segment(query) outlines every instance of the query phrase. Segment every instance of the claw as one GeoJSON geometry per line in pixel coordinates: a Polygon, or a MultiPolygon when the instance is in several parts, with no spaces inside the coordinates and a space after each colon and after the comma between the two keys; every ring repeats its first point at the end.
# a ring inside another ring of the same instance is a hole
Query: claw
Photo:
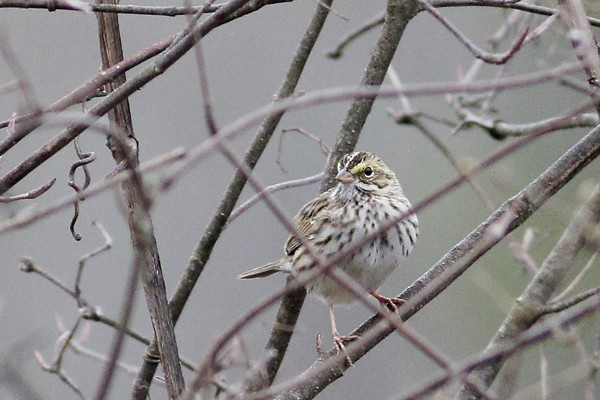
{"type": "Polygon", "coordinates": [[[398,308],[400,306],[406,303],[406,301],[402,299],[398,298],[390,298],[380,295],[374,291],[369,293],[384,307],[393,312],[395,312],[398,308]]]}
{"type": "Polygon", "coordinates": [[[346,350],[345,343],[353,341],[358,339],[359,337],[358,335],[354,335],[342,336],[335,330],[332,334],[334,343],[338,351],[338,353],[343,352],[346,360],[350,366],[353,366],[352,360],[350,359],[349,355],[346,350]]]}

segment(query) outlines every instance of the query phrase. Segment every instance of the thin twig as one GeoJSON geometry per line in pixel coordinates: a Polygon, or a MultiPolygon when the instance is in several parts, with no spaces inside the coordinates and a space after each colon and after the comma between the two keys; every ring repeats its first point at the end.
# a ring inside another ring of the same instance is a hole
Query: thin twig
{"type": "MultiPolygon", "coordinates": [[[[75,323],[71,330],[67,331],[61,330],[61,334],[56,345],[59,346],[57,353],[51,364],[48,364],[44,359],[40,352],[36,352],[34,353],[42,369],[45,371],[56,375],[82,399],[86,400],[87,398],[71,378],[65,372],[62,367],[62,363],[66,349],[67,349],[75,334],[82,319],[78,317],[75,323]]],[[[57,318],[57,324],[62,327],[62,322],[57,318]]]]}
{"type": "Polygon", "coordinates": [[[337,59],[342,57],[344,49],[354,41],[372,30],[378,26],[383,24],[385,15],[385,12],[381,12],[357,27],[355,28],[349,33],[342,38],[335,47],[327,51],[326,54],[329,57],[333,59],[337,59]]]}
{"type": "Polygon", "coordinates": [[[56,178],[52,178],[51,180],[44,184],[26,193],[5,197],[0,197],[0,203],[7,203],[27,199],[34,199],[45,193],[47,191],[53,186],[56,181],[56,178]]]}
{"type": "Polygon", "coordinates": [[[27,111],[35,113],[39,111],[40,107],[33,89],[30,83],[32,81],[28,76],[26,72],[12,48],[4,30],[0,30],[0,53],[4,59],[9,69],[16,80],[19,91],[23,98],[24,102],[23,106],[27,111]]]}
{"type": "Polygon", "coordinates": [[[303,186],[318,182],[322,180],[324,176],[323,172],[308,177],[279,183],[268,186],[262,191],[249,199],[243,203],[230,214],[227,222],[228,224],[232,222],[244,212],[265,197],[266,193],[271,194],[281,190],[303,186]]]}
{"type": "MultiPolygon", "coordinates": [[[[0,8],[22,8],[45,9],[52,12],[57,10],[74,11],[81,11],[101,13],[107,13],[130,14],[156,16],[166,16],[170,17],[194,14],[203,9],[204,6],[179,7],[175,6],[171,7],[130,5],[122,4],[102,4],[92,2],[56,0],[0,0],[0,8]]],[[[292,0],[264,0],[257,2],[256,7],[284,3],[294,1],[292,0]]],[[[223,4],[217,4],[205,9],[205,12],[213,13],[223,6],[223,4]]]]}
{"type": "Polygon", "coordinates": [[[513,56],[521,47],[527,35],[527,31],[523,32],[517,40],[506,52],[499,54],[491,54],[480,49],[474,44],[456,28],[444,17],[426,0],[418,0],[420,6],[426,10],[445,27],[448,29],[453,36],[471,52],[473,56],[487,63],[494,64],[504,64],[513,57],[513,56]]]}
{"type": "Polygon", "coordinates": [[[278,153],[276,161],[282,171],[287,173],[281,161],[281,157],[283,153],[283,140],[286,134],[290,132],[296,132],[314,141],[319,144],[322,154],[328,157],[331,151],[329,147],[324,143],[322,139],[311,133],[302,128],[291,128],[287,129],[283,129],[278,144],[278,153]]]}
{"type": "Polygon", "coordinates": [[[573,278],[567,287],[559,294],[555,296],[550,300],[553,302],[559,302],[571,292],[581,281],[585,275],[591,268],[593,266],[596,259],[598,255],[598,251],[595,251],[585,265],[579,272],[575,278],[573,278]]]}
{"type": "MultiPolygon", "coordinates": [[[[343,88],[318,91],[296,98],[283,99],[274,104],[266,106],[223,127],[219,134],[206,140],[192,151],[189,163],[183,169],[188,170],[190,164],[195,163],[215,149],[221,141],[235,137],[266,117],[279,114],[286,111],[348,99],[372,99],[376,96],[380,98],[394,97],[402,94],[408,96],[426,96],[438,94],[469,92],[474,93],[487,92],[492,89],[505,91],[511,89],[537,85],[558,79],[563,76],[580,71],[582,65],[578,62],[562,65],[546,70],[504,79],[471,83],[434,84],[426,83],[399,90],[368,85],[360,88],[343,88]]],[[[80,134],[95,120],[130,93],[133,87],[140,88],[130,81],[136,82],[150,80],[155,76],[157,70],[153,69],[135,80],[131,80],[99,102],[71,126],[59,134],[48,143],[0,178],[0,194],[3,194],[80,134]]],[[[332,166],[328,176],[332,174],[336,166],[332,166]]],[[[349,152],[346,146],[342,151],[349,152]]],[[[343,154],[335,154],[336,158],[343,154]]],[[[358,113],[355,118],[360,118],[358,113]]],[[[204,22],[211,20],[207,18],[204,22]]],[[[352,127],[348,126],[344,130],[352,127]]]]}
{"type": "Polygon", "coordinates": [[[561,312],[578,304],[586,300],[591,297],[600,294],[600,287],[596,287],[588,290],[572,297],[564,301],[554,301],[546,306],[540,311],[543,315],[561,312]]]}
{"type": "Polygon", "coordinates": [[[86,254],[79,259],[76,277],[74,286],[74,290],[75,298],[79,307],[84,307],[85,305],[82,301],[81,296],[81,292],[80,285],[84,266],[88,260],[103,252],[110,250],[112,247],[112,239],[108,232],[105,229],[102,224],[95,222],[91,223],[96,226],[102,235],[104,239],[104,244],[99,247],[91,252],[86,254]]]}

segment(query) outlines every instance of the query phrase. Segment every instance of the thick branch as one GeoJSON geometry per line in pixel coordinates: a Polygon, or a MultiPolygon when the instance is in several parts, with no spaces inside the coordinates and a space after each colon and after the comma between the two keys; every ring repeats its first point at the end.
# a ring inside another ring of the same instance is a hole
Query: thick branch
{"type": "MultiPolygon", "coordinates": [[[[134,173],[131,180],[126,182],[122,188],[128,204],[127,214],[137,271],[142,279],[154,334],[157,339],[161,362],[163,367],[169,399],[177,399],[185,387],[173,325],[168,306],[165,283],[162,272],[156,239],[150,214],[150,201],[144,189],[140,175],[134,173]]],[[[137,143],[134,139],[133,129],[128,99],[126,98],[108,112],[111,127],[115,133],[108,140],[108,145],[117,164],[125,163],[130,168],[138,168],[137,143]],[[128,147],[128,141],[134,145],[128,147]],[[125,132],[128,137],[123,137],[125,132]]],[[[102,67],[107,68],[124,60],[117,14],[98,14],[102,67]]],[[[124,338],[125,331],[121,330],[115,341],[114,351],[105,371],[97,398],[101,399],[105,397],[114,372],[114,364],[117,360],[124,338]]],[[[120,75],[114,81],[107,83],[107,91],[112,92],[125,83],[125,75],[120,75]]],[[[115,4],[115,0],[106,0],[106,2],[115,4]]],[[[124,320],[121,325],[125,327],[128,321],[124,320]]]]}

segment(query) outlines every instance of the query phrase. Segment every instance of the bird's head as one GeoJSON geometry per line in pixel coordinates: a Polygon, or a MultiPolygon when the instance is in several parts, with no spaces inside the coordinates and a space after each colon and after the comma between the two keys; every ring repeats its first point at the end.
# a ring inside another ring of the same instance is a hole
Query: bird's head
{"type": "Polygon", "coordinates": [[[368,152],[355,152],[347,154],[341,158],[338,164],[338,171],[336,178],[340,185],[353,186],[357,189],[363,192],[374,193],[382,193],[387,191],[392,186],[399,185],[395,175],[384,163],[380,158],[373,154],[368,152]]]}

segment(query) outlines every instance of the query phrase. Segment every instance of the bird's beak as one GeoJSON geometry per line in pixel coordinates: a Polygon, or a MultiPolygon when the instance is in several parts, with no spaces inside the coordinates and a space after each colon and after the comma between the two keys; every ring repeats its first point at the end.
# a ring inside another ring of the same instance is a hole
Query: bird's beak
{"type": "Polygon", "coordinates": [[[351,184],[355,182],[356,178],[345,168],[341,170],[340,170],[336,176],[335,179],[343,184],[351,184]]]}

